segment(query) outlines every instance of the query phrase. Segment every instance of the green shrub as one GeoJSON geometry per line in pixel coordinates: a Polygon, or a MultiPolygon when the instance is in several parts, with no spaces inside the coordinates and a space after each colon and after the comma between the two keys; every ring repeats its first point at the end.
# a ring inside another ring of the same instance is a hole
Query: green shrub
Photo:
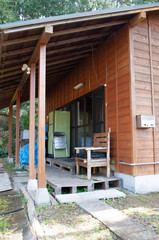
{"type": "Polygon", "coordinates": [[[0,149],[0,158],[4,158],[8,156],[8,151],[4,149],[0,149]]]}

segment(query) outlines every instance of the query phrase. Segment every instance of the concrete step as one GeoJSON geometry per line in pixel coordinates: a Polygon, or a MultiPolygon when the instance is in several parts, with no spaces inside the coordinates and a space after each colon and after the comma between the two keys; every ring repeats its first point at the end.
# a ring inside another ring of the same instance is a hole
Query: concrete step
{"type": "Polygon", "coordinates": [[[95,200],[104,199],[111,199],[123,197],[124,199],[126,195],[122,192],[121,192],[116,189],[109,189],[107,190],[97,190],[92,192],[88,192],[78,193],[70,194],[56,195],[55,197],[58,202],[63,203],[67,203],[74,202],[79,203],[77,202],[89,200],[91,201],[95,199],[95,200]]]}

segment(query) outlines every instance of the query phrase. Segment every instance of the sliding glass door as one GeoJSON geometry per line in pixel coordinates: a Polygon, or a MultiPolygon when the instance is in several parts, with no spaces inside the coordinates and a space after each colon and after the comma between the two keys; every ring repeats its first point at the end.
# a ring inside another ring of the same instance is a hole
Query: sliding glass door
{"type": "Polygon", "coordinates": [[[75,154],[74,147],[76,146],[81,147],[88,146],[92,146],[93,142],[92,141],[93,133],[96,132],[103,132],[104,130],[104,88],[101,88],[84,96],[71,103],[70,102],[71,120],[71,154],[73,155],[75,154]]]}

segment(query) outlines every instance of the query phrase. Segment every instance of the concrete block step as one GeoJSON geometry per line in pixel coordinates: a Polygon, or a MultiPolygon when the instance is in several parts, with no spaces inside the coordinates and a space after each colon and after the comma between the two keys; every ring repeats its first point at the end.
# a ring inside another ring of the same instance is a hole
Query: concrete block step
{"type": "Polygon", "coordinates": [[[104,199],[111,199],[123,197],[124,199],[126,195],[122,192],[116,189],[109,189],[107,190],[97,190],[92,192],[88,192],[78,193],[70,194],[56,195],[55,197],[58,202],[63,203],[67,203],[74,202],[79,203],[81,201],[86,201],[90,200],[91,201],[97,199],[95,200],[104,199]]]}

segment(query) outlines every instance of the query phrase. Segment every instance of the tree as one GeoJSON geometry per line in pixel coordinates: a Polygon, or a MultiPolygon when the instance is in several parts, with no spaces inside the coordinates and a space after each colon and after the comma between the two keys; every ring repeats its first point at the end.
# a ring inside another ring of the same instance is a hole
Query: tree
{"type": "Polygon", "coordinates": [[[114,8],[123,6],[127,6],[141,4],[153,3],[157,3],[159,1],[157,0],[110,0],[112,1],[106,0],[0,0],[0,23],[15,22],[13,21],[24,20],[53,16],[54,16],[72,13],[89,11],[96,10],[100,10],[108,8],[114,8]]]}
{"type": "Polygon", "coordinates": [[[131,2],[135,5],[142,4],[146,4],[159,3],[159,1],[157,0],[134,0],[131,2]]]}
{"type": "Polygon", "coordinates": [[[17,15],[15,3],[14,1],[6,0],[0,0],[0,24],[6,23],[9,22],[14,22],[18,20],[19,18],[18,13],[17,15]]]}

